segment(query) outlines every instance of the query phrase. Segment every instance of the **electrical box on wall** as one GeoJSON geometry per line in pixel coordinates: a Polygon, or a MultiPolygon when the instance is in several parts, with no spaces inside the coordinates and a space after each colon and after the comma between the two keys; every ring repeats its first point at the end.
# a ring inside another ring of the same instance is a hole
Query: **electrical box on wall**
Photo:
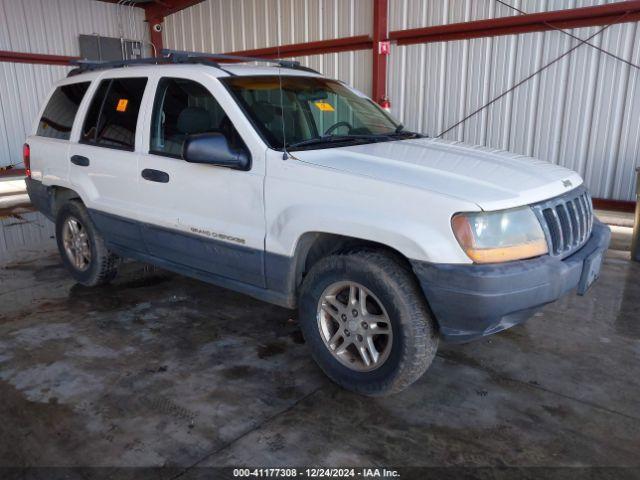
{"type": "Polygon", "coordinates": [[[104,61],[111,61],[137,59],[143,57],[143,43],[139,41],[113,37],[107,37],[96,35],[89,35],[79,34],[80,57],[87,60],[104,61]]]}

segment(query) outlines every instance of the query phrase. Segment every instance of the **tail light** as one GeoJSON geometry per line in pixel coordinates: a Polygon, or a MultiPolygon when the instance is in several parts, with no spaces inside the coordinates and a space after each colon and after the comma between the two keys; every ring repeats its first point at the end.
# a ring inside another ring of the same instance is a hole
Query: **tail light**
{"type": "Polygon", "coordinates": [[[30,147],[26,142],[23,146],[23,161],[25,169],[26,177],[31,178],[30,159],[30,147]]]}

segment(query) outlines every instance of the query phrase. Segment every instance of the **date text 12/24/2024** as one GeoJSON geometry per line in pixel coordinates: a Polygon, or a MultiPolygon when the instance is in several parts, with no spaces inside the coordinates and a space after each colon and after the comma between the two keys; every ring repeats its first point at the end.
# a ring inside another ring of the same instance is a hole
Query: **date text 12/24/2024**
{"type": "Polygon", "coordinates": [[[381,468],[277,468],[239,468],[233,470],[233,476],[237,478],[282,478],[286,479],[291,478],[400,478],[400,474],[397,470],[381,468]]]}

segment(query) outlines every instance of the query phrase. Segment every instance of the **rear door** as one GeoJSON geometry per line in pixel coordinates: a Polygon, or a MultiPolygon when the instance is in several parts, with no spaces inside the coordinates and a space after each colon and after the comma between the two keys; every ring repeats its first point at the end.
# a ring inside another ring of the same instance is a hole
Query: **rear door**
{"type": "Polygon", "coordinates": [[[250,126],[224,88],[215,78],[204,75],[158,76],[152,108],[148,110],[145,144],[146,153],[141,154],[139,171],[140,185],[140,213],[144,218],[143,236],[150,254],[193,269],[248,284],[264,287],[264,246],[265,230],[263,192],[265,146],[246,133],[250,126]],[[209,132],[223,133],[233,148],[244,149],[253,157],[250,171],[242,171],[210,165],[188,163],[181,158],[183,142],[189,136],[209,132]]]}
{"type": "Polygon", "coordinates": [[[98,80],[83,122],[78,143],[72,144],[69,150],[70,174],[70,181],[74,189],[80,193],[101,233],[110,242],[138,251],[144,252],[139,226],[136,221],[138,189],[138,165],[139,155],[136,151],[136,143],[141,106],[148,81],[147,77],[119,77],[98,80]]]}

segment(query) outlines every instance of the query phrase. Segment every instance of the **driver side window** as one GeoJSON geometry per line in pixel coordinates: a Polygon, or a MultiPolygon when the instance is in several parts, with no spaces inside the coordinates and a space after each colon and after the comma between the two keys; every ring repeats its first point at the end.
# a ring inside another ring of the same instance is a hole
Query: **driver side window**
{"type": "Polygon", "coordinates": [[[238,133],[222,108],[208,90],[200,84],[191,80],[176,78],[162,78],[159,82],[156,92],[152,117],[151,130],[150,153],[172,157],[181,158],[184,141],[190,135],[202,133],[222,133],[227,139],[232,148],[240,148],[244,145],[238,133]]]}

